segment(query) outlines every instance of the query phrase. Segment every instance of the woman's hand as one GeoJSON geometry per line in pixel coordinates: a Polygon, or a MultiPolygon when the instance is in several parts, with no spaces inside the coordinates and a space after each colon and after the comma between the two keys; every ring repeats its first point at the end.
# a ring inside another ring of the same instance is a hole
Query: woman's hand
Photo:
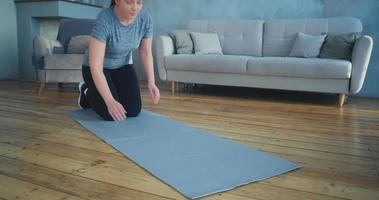
{"type": "Polygon", "coordinates": [[[154,104],[157,104],[159,102],[160,98],[160,92],[158,88],[155,84],[156,83],[148,83],[148,89],[149,91],[154,104]]]}
{"type": "Polygon", "coordinates": [[[113,99],[108,102],[106,102],[107,107],[108,111],[112,118],[116,121],[122,121],[126,119],[126,113],[127,113],[122,105],[117,101],[113,99]]]}

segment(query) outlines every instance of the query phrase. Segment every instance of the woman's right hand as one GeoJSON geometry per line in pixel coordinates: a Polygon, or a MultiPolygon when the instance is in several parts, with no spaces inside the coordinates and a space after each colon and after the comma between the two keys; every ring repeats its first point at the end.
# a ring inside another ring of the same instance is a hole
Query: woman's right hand
{"type": "Polygon", "coordinates": [[[126,119],[126,113],[127,113],[122,105],[117,101],[113,99],[107,102],[106,103],[108,111],[112,118],[116,121],[122,121],[126,119]]]}

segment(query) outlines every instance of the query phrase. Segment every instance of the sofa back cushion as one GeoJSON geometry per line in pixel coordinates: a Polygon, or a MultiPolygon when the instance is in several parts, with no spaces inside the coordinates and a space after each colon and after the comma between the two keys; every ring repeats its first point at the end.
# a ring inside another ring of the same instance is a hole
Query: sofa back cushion
{"type": "Polygon", "coordinates": [[[259,20],[192,20],[189,24],[188,29],[194,32],[200,32],[217,33],[219,37],[221,46],[224,54],[227,55],[235,55],[258,56],[262,56],[262,47],[263,21],[259,20]]]}
{"type": "Polygon", "coordinates": [[[321,48],[325,40],[326,36],[326,34],[317,35],[317,36],[305,34],[303,33],[298,33],[294,42],[293,45],[292,49],[289,55],[289,57],[296,57],[311,58],[315,58],[319,56],[321,48]]]}
{"type": "Polygon", "coordinates": [[[193,47],[193,43],[190,34],[191,33],[187,30],[182,30],[176,29],[178,30],[172,30],[168,32],[168,35],[173,39],[175,47],[175,53],[180,54],[192,54],[194,50],[193,47]]]}
{"type": "Polygon", "coordinates": [[[338,34],[356,32],[362,32],[362,25],[359,19],[344,17],[340,18],[330,18],[308,19],[280,20],[270,20],[266,21],[264,25],[263,46],[263,56],[279,57],[283,57],[288,56],[292,48],[297,33],[301,32],[306,34],[315,35],[320,35],[324,33],[329,34],[338,34]]]}
{"type": "Polygon", "coordinates": [[[218,35],[215,33],[207,33],[191,32],[191,36],[194,46],[195,55],[196,54],[208,54],[223,55],[222,49],[220,43],[218,35]]]}
{"type": "Polygon", "coordinates": [[[359,33],[349,33],[345,34],[339,34],[335,35],[329,34],[321,50],[320,57],[320,58],[324,58],[339,59],[351,60],[352,53],[355,42],[362,35],[359,33]]]}

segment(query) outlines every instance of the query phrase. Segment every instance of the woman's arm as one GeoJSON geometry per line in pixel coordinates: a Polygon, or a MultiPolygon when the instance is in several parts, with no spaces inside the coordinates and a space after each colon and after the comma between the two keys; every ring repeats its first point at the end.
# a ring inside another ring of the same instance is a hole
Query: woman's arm
{"type": "Polygon", "coordinates": [[[152,47],[152,40],[150,37],[142,40],[141,43],[139,50],[140,50],[140,54],[141,62],[142,62],[148,83],[153,84],[155,83],[154,71],[153,64],[153,59],[151,47],[152,47]]]}
{"type": "Polygon", "coordinates": [[[93,38],[91,38],[89,46],[89,62],[91,74],[97,89],[101,95],[107,106],[108,111],[114,120],[120,121],[126,118],[126,112],[121,104],[115,100],[111,92],[106,80],[103,70],[103,64],[105,52],[105,44],[93,38]]]}
{"type": "Polygon", "coordinates": [[[148,84],[148,88],[154,103],[158,103],[160,98],[160,94],[159,90],[155,84],[154,69],[153,65],[152,46],[152,39],[153,38],[150,37],[143,39],[139,48],[140,54],[140,58],[144,68],[144,70],[146,74],[148,84]]]}

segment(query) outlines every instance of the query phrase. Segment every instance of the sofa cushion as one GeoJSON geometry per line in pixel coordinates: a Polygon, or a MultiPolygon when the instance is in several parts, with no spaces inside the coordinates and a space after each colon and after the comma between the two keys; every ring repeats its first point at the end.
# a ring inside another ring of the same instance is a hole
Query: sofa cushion
{"type": "Polygon", "coordinates": [[[219,39],[218,35],[215,33],[206,33],[192,32],[190,33],[194,46],[195,54],[212,54],[223,55],[222,50],[219,39]]]}
{"type": "Polygon", "coordinates": [[[58,70],[60,69],[55,70],[53,69],[44,70],[46,69],[41,69],[37,71],[37,77],[39,81],[46,82],[53,82],[58,83],[56,82],[67,83],[78,83],[83,81],[82,70],[80,69],[58,70]]]}
{"type": "Polygon", "coordinates": [[[279,57],[265,57],[261,58],[252,58],[248,60],[247,73],[251,75],[276,76],[294,77],[303,78],[322,78],[341,79],[345,79],[350,78],[351,74],[352,66],[351,62],[343,60],[331,59],[309,58],[301,58],[279,57]]]}
{"type": "Polygon", "coordinates": [[[70,40],[68,44],[67,51],[68,54],[84,54],[87,49],[88,49],[91,38],[91,36],[89,35],[76,35],[78,36],[73,36],[70,40]]]}
{"type": "Polygon", "coordinates": [[[172,30],[168,32],[168,34],[173,40],[175,45],[175,49],[177,54],[192,54],[194,50],[193,49],[193,43],[190,34],[191,33],[187,30],[172,30]]]}
{"type": "Polygon", "coordinates": [[[326,36],[326,34],[316,35],[318,36],[312,35],[310,35],[302,33],[298,33],[297,35],[291,51],[289,55],[291,57],[313,58],[315,58],[319,56],[321,48],[326,36]]]}
{"type": "Polygon", "coordinates": [[[321,50],[320,57],[323,58],[343,59],[347,60],[351,60],[352,52],[355,42],[360,36],[362,34],[358,33],[346,33],[348,34],[328,35],[328,36],[321,50]]]}
{"type": "Polygon", "coordinates": [[[46,55],[44,58],[44,69],[60,69],[64,70],[73,69],[81,69],[82,67],[83,58],[83,54],[49,54],[51,55],[46,55]]]}
{"type": "Polygon", "coordinates": [[[218,34],[220,41],[221,46],[224,54],[229,55],[261,56],[262,56],[262,46],[263,24],[263,20],[193,20],[189,23],[188,27],[191,31],[196,32],[214,32],[218,34]]]}
{"type": "Polygon", "coordinates": [[[362,25],[359,19],[353,18],[343,17],[338,18],[330,18],[308,19],[279,20],[270,20],[266,21],[264,25],[263,48],[263,56],[270,57],[279,57],[288,56],[290,52],[297,33],[300,32],[307,34],[315,35],[319,35],[323,33],[330,34],[338,34],[356,32],[362,32],[362,25]]]}
{"type": "Polygon", "coordinates": [[[189,71],[206,72],[225,73],[229,73],[246,74],[246,68],[247,62],[250,57],[244,56],[222,55],[187,55],[181,54],[183,55],[173,55],[165,57],[165,65],[168,70],[176,70],[189,71]]]}

